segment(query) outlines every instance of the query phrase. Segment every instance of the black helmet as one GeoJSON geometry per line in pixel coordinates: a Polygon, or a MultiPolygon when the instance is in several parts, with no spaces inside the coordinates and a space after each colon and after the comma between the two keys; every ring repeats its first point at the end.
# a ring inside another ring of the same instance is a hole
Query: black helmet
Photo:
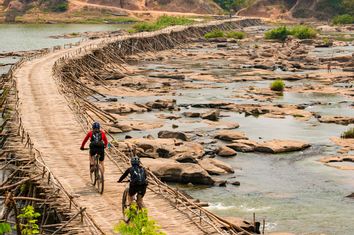
{"type": "Polygon", "coordinates": [[[100,124],[98,122],[94,122],[92,125],[92,129],[100,129],[100,124]]]}
{"type": "Polygon", "coordinates": [[[135,156],[131,158],[131,163],[134,167],[134,165],[139,165],[140,164],[140,160],[138,156],[135,156]]]}

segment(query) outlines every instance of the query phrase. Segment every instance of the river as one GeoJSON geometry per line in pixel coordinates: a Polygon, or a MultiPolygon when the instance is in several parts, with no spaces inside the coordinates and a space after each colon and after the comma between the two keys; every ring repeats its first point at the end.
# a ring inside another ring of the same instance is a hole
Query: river
{"type": "MultiPolygon", "coordinates": [[[[223,179],[236,179],[241,182],[241,186],[211,187],[177,185],[193,196],[210,203],[209,209],[221,215],[243,217],[250,220],[254,211],[258,220],[266,219],[266,231],[289,231],[298,234],[353,234],[354,226],[353,219],[354,201],[344,197],[354,191],[354,175],[352,171],[343,171],[326,166],[318,161],[323,156],[335,154],[338,148],[328,139],[343,132],[348,127],[340,125],[320,123],[316,120],[301,121],[289,116],[283,119],[250,116],[224,111],[222,121],[237,121],[240,125],[239,131],[243,131],[252,139],[280,139],[303,140],[311,143],[312,147],[302,152],[274,155],[254,153],[239,153],[237,157],[225,159],[219,158],[234,167],[235,173],[230,175],[219,177],[223,179]]],[[[115,30],[121,26],[114,25],[0,25],[0,38],[1,52],[39,49],[81,40],[81,38],[67,39],[53,39],[48,36],[74,32],[115,30]]],[[[182,105],[218,100],[224,100],[241,103],[247,101],[231,97],[233,92],[250,85],[261,87],[267,87],[270,83],[263,81],[256,82],[230,83],[208,83],[209,88],[201,89],[190,89],[178,90],[178,94],[174,96],[162,96],[162,98],[174,98],[181,107],[177,114],[187,111],[193,111],[193,108],[188,110],[182,105]],[[211,88],[213,84],[218,87],[211,88]]],[[[283,96],[273,102],[281,104],[297,104],[323,100],[331,104],[310,106],[306,109],[320,113],[354,116],[353,110],[346,101],[346,97],[339,95],[326,95],[289,93],[285,92],[283,96]]],[[[215,130],[204,123],[196,122],[184,118],[177,120],[166,120],[163,127],[146,131],[133,131],[128,134],[133,137],[138,137],[150,134],[156,137],[159,130],[172,130],[172,124],[178,124],[178,131],[200,132],[213,134],[215,130]]],[[[152,71],[157,68],[169,70],[181,67],[185,69],[194,69],[202,67],[198,62],[186,59],[176,58],[171,60],[161,62],[155,61],[138,63],[144,69],[152,71]]],[[[129,114],[129,118],[136,120],[158,120],[155,112],[129,114]]],[[[135,103],[143,103],[160,98],[156,96],[138,97],[124,97],[124,102],[135,103]]],[[[216,67],[212,72],[226,75],[230,72],[216,67]]],[[[353,47],[340,48],[345,53],[352,53],[353,47]]],[[[312,53],[332,53],[327,49],[319,49],[312,53]]],[[[17,58],[0,59],[0,63],[17,60],[17,58]]],[[[297,81],[289,84],[296,85],[303,83],[297,81]]],[[[2,67],[0,71],[4,72],[9,68],[2,67]]],[[[120,134],[117,138],[124,138],[124,134],[120,134]]],[[[228,63],[221,60],[214,63],[228,63]]],[[[191,52],[199,49],[193,48],[191,52]]],[[[119,101],[122,97],[117,96],[119,101]]]]}
{"type": "MultiPolygon", "coordinates": [[[[90,24],[0,24],[0,53],[7,52],[36,50],[70,43],[74,43],[83,39],[81,37],[73,38],[62,38],[56,39],[50,37],[53,36],[74,33],[106,31],[112,31],[129,28],[129,25],[112,25],[106,24],[102,25],[90,24]]],[[[4,64],[16,62],[19,58],[17,57],[7,57],[5,58],[0,58],[0,63],[4,64]]],[[[2,66],[0,69],[0,73],[6,73],[10,66],[2,66]]]]}
{"type": "MultiPolygon", "coordinates": [[[[344,171],[326,166],[318,161],[321,157],[335,154],[338,149],[329,139],[333,136],[337,136],[349,128],[343,125],[319,123],[315,118],[305,121],[289,116],[282,119],[274,118],[248,116],[224,110],[221,114],[221,122],[236,122],[241,125],[237,130],[244,132],[251,139],[260,139],[265,140],[278,139],[299,140],[311,143],[312,147],[304,151],[284,154],[238,153],[237,157],[229,158],[216,157],[234,167],[236,173],[225,176],[219,176],[220,179],[237,180],[241,182],[241,186],[234,186],[229,184],[225,187],[213,187],[176,185],[196,198],[210,203],[208,209],[222,216],[230,216],[243,217],[251,221],[254,212],[259,221],[266,219],[266,231],[277,232],[286,231],[298,234],[353,234],[354,227],[353,218],[354,204],[353,200],[345,197],[354,191],[354,176],[353,171],[344,171]]],[[[249,85],[260,88],[269,88],[270,81],[232,82],[212,82],[202,81],[206,88],[201,86],[197,89],[181,89],[176,85],[175,95],[168,94],[159,96],[137,96],[115,97],[122,102],[143,104],[158,99],[176,99],[180,111],[157,111],[145,113],[135,113],[127,115],[129,119],[137,121],[164,122],[162,127],[145,131],[132,131],[127,134],[134,138],[145,136],[149,134],[156,138],[159,131],[163,130],[178,131],[191,134],[194,141],[207,143],[212,141],[216,128],[193,118],[184,118],[182,112],[202,112],[208,109],[191,108],[190,105],[218,101],[223,101],[235,103],[260,103],[233,96],[249,85]],[[183,117],[176,120],[162,120],[158,118],[160,113],[177,115],[183,117]]],[[[176,55],[162,61],[145,61],[134,65],[140,70],[146,70],[146,75],[171,71],[205,72],[217,75],[225,79],[230,79],[238,74],[241,70],[227,69],[229,61],[214,59],[203,61],[195,60],[176,55]]],[[[284,95],[274,100],[273,103],[282,104],[291,104],[320,103],[308,106],[306,110],[324,115],[333,115],[354,116],[354,110],[351,103],[345,96],[338,94],[325,94],[284,92],[284,95]]],[[[180,49],[186,54],[208,49],[212,53],[219,49],[202,48],[196,47],[180,49]]],[[[312,81],[287,81],[287,86],[303,86],[312,81]]],[[[323,55],[332,54],[331,49],[316,49],[311,53],[323,55]]],[[[347,46],[339,49],[343,55],[353,53],[353,46],[347,46]]],[[[123,140],[126,133],[116,135],[123,140]]],[[[348,165],[354,165],[354,163],[344,163],[348,165]]]]}

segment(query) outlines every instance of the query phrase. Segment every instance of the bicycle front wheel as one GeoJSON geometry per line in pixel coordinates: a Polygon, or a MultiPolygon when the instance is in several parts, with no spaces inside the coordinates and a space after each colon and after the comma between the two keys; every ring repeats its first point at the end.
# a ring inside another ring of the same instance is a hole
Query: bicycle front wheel
{"type": "Polygon", "coordinates": [[[98,167],[99,168],[97,172],[97,177],[96,181],[98,190],[100,194],[103,194],[104,188],[104,176],[102,171],[103,170],[98,167]]]}
{"type": "Polygon", "coordinates": [[[91,165],[90,163],[90,169],[89,167],[90,175],[91,182],[94,186],[96,183],[96,177],[97,179],[96,174],[96,165],[91,165]]]}
{"type": "Polygon", "coordinates": [[[122,198],[122,213],[124,221],[127,221],[128,218],[126,217],[125,212],[129,205],[128,204],[128,200],[127,202],[128,198],[129,188],[126,188],[123,193],[122,198]]]}

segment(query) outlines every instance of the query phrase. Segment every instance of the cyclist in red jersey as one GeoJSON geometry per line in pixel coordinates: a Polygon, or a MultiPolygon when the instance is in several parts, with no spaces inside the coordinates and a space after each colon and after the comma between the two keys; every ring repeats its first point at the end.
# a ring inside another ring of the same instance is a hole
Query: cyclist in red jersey
{"type": "Polygon", "coordinates": [[[98,122],[94,122],[92,126],[92,131],[89,131],[83,141],[80,149],[83,150],[85,145],[89,138],[90,140],[90,146],[89,144],[90,149],[89,153],[90,159],[90,163],[91,167],[94,163],[93,155],[94,157],[97,153],[99,156],[99,160],[102,171],[104,174],[104,163],[103,165],[104,157],[104,148],[106,148],[108,144],[108,141],[105,134],[101,129],[100,131],[100,125],[98,122]]]}

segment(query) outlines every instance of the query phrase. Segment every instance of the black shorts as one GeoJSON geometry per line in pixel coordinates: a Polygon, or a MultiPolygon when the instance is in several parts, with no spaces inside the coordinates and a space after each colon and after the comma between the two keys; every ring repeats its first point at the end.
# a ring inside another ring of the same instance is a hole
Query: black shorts
{"type": "Polygon", "coordinates": [[[143,197],[145,195],[146,191],[147,185],[130,185],[129,188],[129,194],[130,196],[134,196],[136,194],[141,195],[143,197]]]}
{"type": "Polygon", "coordinates": [[[100,157],[99,158],[99,161],[104,161],[104,147],[102,148],[92,147],[94,148],[90,148],[90,156],[95,156],[97,153],[100,157]]]}

